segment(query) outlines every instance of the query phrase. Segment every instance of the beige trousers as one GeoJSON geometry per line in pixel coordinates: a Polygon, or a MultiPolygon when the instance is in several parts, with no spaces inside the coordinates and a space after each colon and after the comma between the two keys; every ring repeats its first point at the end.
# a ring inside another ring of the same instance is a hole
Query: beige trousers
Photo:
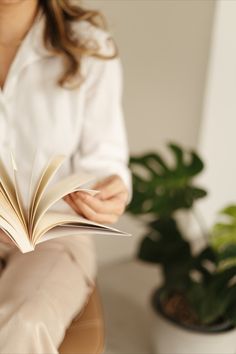
{"type": "Polygon", "coordinates": [[[39,245],[34,252],[23,254],[17,250],[2,249],[2,253],[7,260],[7,264],[0,277],[0,354],[6,354],[36,354],[40,353],[47,354],[59,353],[57,349],[62,341],[66,330],[72,320],[86,303],[95,283],[96,271],[96,259],[92,236],[72,236],[46,242],[39,245]]]}

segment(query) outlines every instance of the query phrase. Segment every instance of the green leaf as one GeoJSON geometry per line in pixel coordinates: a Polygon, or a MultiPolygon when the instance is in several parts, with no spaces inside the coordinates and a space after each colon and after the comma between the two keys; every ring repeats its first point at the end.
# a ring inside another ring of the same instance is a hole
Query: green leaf
{"type": "Polygon", "coordinates": [[[192,256],[190,246],[188,242],[184,240],[182,235],[174,219],[159,219],[150,223],[149,226],[151,230],[141,242],[138,253],[138,258],[144,261],[154,263],[161,265],[164,273],[165,281],[165,287],[169,289],[174,288],[179,290],[184,288],[188,282],[190,269],[193,267],[194,258],[192,256]]]}
{"type": "Polygon", "coordinates": [[[206,191],[194,185],[193,178],[202,171],[204,166],[202,161],[196,153],[191,151],[185,151],[176,144],[168,144],[169,148],[173,156],[174,163],[170,165],[165,161],[163,157],[156,153],[152,152],[141,156],[131,157],[130,162],[130,166],[133,176],[133,198],[127,209],[130,213],[137,215],[153,214],[162,217],[167,217],[173,214],[173,212],[179,209],[187,209],[191,208],[196,200],[206,196],[206,191]]]}
{"type": "Polygon", "coordinates": [[[201,273],[202,277],[203,277],[202,282],[203,284],[208,282],[211,277],[212,277],[212,273],[216,271],[217,265],[217,255],[211,247],[207,246],[206,248],[202,250],[199,254],[195,256],[194,261],[193,270],[196,270],[201,273]]]}
{"type": "Polygon", "coordinates": [[[185,257],[189,257],[190,251],[189,243],[172,238],[172,243],[169,237],[168,239],[160,238],[158,241],[152,238],[153,233],[151,233],[142,239],[139,250],[138,257],[143,260],[146,261],[159,264],[166,264],[170,266],[173,262],[175,265],[178,260],[182,261],[185,257]]]}
{"type": "Polygon", "coordinates": [[[224,248],[218,255],[218,262],[225,261],[233,259],[236,261],[236,244],[230,244],[225,247],[224,248]]]}
{"type": "Polygon", "coordinates": [[[229,258],[232,258],[232,253],[230,256],[230,248],[235,249],[234,245],[236,245],[236,205],[230,205],[219,212],[219,217],[224,220],[215,224],[212,229],[212,235],[210,241],[213,248],[220,254],[224,252],[224,261],[226,259],[227,254],[229,258]],[[226,253],[223,251],[227,249],[226,253]]]}
{"type": "Polygon", "coordinates": [[[235,277],[236,272],[236,268],[235,266],[220,272],[216,272],[209,278],[207,283],[192,283],[186,293],[188,300],[195,312],[199,319],[201,323],[206,324],[211,324],[217,321],[221,318],[225,318],[229,307],[230,307],[235,303],[236,293],[236,285],[229,286],[230,281],[235,277]]]}
{"type": "Polygon", "coordinates": [[[139,249],[138,257],[143,260],[159,264],[165,264],[170,267],[172,263],[175,265],[177,261],[183,262],[192,257],[189,243],[183,239],[181,232],[180,232],[174,219],[159,219],[149,224],[152,229],[141,242],[139,249]]]}
{"type": "Polygon", "coordinates": [[[149,223],[148,224],[150,228],[158,232],[163,239],[168,240],[166,239],[176,240],[178,239],[182,241],[183,237],[182,233],[181,232],[178,227],[176,220],[173,218],[159,218],[154,220],[149,223]]]}
{"type": "Polygon", "coordinates": [[[236,205],[229,205],[220,212],[223,215],[227,215],[233,217],[235,220],[236,218],[236,205]]]}
{"type": "Polygon", "coordinates": [[[169,144],[169,148],[173,151],[173,153],[175,156],[177,164],[176,163],[176,168],[180,170],[184,168],[184,169],[188,175],[192,177],[198,174],[203,170],[204,166],[203,162],[198,155],[194,152],[189,152],[190,158],[190,164],[184,163],[184,151],[178,145],[174,144],[169,144]]]}
{"type": "Polygon", "coordinates": [[[190,304],[201,324],[209,325],[217,321],[224,314],[225,310],[225,303],[222,298],[220,294],[214,294],[207,288],[201,283],[193,283],[186,293],[188,301],[190,304]]]}

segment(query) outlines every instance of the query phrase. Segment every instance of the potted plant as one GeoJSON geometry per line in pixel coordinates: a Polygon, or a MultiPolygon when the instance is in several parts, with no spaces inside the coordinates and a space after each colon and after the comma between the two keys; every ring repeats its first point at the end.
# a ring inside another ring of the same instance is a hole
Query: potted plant
{"type": "Polygon", "coordinates": [[[180,147],[174,144],[168,144],[174,158],[174,165],[168,164],[160,154],[154,153],[131,157],[130,164],[133,175],[133,199],[128,208],[128,212],[136,216],[142,217],[147,226],[147,233],[142,240],[138,252],[138,258],[144,261],[158,264],[162,270],[163,278],[162,285],[154,291],[151,297],[151,302],[155,315],[155,320],[153,342],[153,352],[161,354],[183,353],[208,354],[216,354],[236,353],[236,210],[236,206],[230,206],[224,209],[221,213],[222,220],[213,227],[205,236],[205,245],[197,252],[193,250],[193,242],[187,240],[179,225],[176,212],[180,210],[193,210],[194,203],[207,195],[205,190],[195,185],[194,179],[204,168],[203,162],[194,151],[185,151],[180,147]]]}

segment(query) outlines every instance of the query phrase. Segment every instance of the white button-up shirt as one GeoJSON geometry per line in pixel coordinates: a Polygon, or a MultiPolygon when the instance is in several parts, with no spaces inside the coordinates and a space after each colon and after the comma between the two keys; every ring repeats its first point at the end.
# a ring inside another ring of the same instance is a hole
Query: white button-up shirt
{"type": "MultiPolygon", "coordinates": [[[[60,87],[57,83],[58,79],[63,72],[63,61],[61,57],[53,56],[44,46],[42,37],[45,21],[44,16],[41,12],[21,45],[11,66],[3,89],[0,94],[0,140],[2,156],[7,151],[12,150],[16,157],[21,173],[29,175],[32,168],[32,163],[36,150],[38,163],[44,165],[52,155],[59,153],[66,155],[67,159],[59,176],[64,176],[70,173],[83,171],[92,173],[100,178],[114,173],[120,175],[131,193],[131,180],[129,170],[127,166],[128,158],[128,151],[122,106],[122,66],[120,57],[109,60],[104,60],[93,57],[83,57],[81,61],[82,74],[85,75],[85,80],[80,87],[72,90],[60,87]]],[[[83,38],[91,36],[100,44],[101,52],[109,55],[112,51],[107,41],[109,33],[94,26],[85,21],[74,24],[75,33],[83,38]]]]}

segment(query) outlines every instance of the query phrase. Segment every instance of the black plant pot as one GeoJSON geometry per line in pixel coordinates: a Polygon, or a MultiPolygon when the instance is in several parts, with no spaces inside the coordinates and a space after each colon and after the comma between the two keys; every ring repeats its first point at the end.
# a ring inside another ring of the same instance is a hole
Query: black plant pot
{"type": "Polygon", "coordinates": [[[166,320],[170,321],[175,324],[182,327],[187,330],[195,331],[203,333],[216,333],[221,332],[228,331],[234,328],[230,322],[229,321],[225,321],[214,325],[209,326],[203,325],[189,325],[182,323],[166,314],[163,308],[161,300],[162,295],[163,291],[162,288],[156,288],[151,297],[151,303],[154,310],[159,312],[166,320]]]}
{"type": "Polygon", "coordinates": [[[163,308],[161,298],[163,293],[163,289],[155,289],[151,296],[151,305],[154,310],[152,338],[153,348],[153,354],[224,354],[236,354],[236,329],[227,321],[211,326],[207,326],[189,325],[181,323],[166,314],[163,308]]]}

